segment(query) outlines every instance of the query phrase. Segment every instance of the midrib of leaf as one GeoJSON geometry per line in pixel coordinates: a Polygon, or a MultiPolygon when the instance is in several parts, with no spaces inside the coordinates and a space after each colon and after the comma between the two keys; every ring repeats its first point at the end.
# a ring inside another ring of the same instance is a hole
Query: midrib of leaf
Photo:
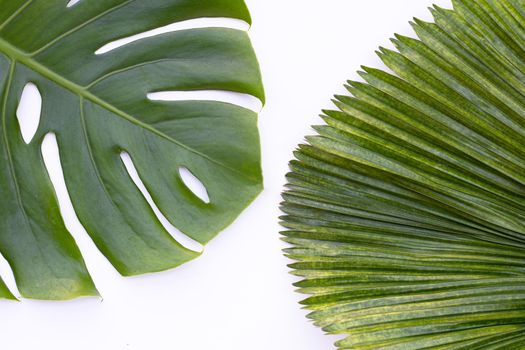
{"type": "Polygon", "coordinates": [[[84,87],[77,84],[65,78],[38,62],[27,54],[0,37],[0,52],[4,53],[14,61],[22,64],[46,78],[81,97],[94,103],[122,118],[134,124],[147,130],[152,133],[173,143],[213,163],[231,171],[251,181],[257,181],[257,179],[239,171],[206,155],[183,143],[163,133],[149,125],[139,120],[95,95],[89,91],[84,87]]]}

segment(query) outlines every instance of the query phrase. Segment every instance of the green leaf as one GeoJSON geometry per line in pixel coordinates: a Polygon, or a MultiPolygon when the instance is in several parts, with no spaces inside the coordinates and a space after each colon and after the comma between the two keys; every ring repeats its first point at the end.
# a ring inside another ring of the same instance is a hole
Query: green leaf
{"type": "Polygon", "coordinates": [[[413,25],[419,40],[398,35],[392,40],[398,50],[380,49],[379,55],[392,73],[366,67],[360,73],[364,82],[348,81],[349,96],[336,96],[337,111],[325,111],[322,116],[327,125],[316,127],[317,135],[308,137],[308,144],[300,146],[292,163],[283,204],[284,240],[292,245],[285,253],[296,262],[290,265],[302,280],[297,283],[300,292],[310,296],[303,302],[315,324],[329,333],[348,336],[336,344],[341,349],[520,349],[525,347],[525,147],[525,2],[516,0],[455,0],[453,10],[433,7],[434,24],[415,19],[413,25]]]}
{"type": "MultiPolygon", "coordinates": [[[[173,225],[195,241],[205,244],[231,223],[262,189],[257,113],[233,104],[215,101],[154,101],[147,98],[148,93],[166,91],[221,90],[251,95],[265,101],[258,64],[246,31],[225,28],[209,28],[178,30],[136,41],[102,54],[94,54],[106,44],[170,24],[205,17],[225,17],[250,22],[248,10],[242,0],[119,0],[81,1],[70,7],[67,0],[0,0],[0,89],[1,93],[0,186],[0,251],[12,267],[18,288],[23,297],[41,299],[67,299],[98,294],[76,244],[63,222],[55,194],[41,154],[41,143],[48,133],[56,136],[66,184],[78,218],[99,249],[122,275],[128,276],[164,270],[178,266],[200,255],[177,242],[162,225],[152,208],[132,180],[121,158],[124,152],[129,154],[142,180],[155,203],[173,225]],[[43,101],[40,124],[31,142],[27,145],[22,138],[16,113],[23,89],[29,81],[37,86],[43,101]],[[180,174],[181,169],[188,170],[204,184],[211,202],[205,203],[187,187],[180,174]]],[[[12,297],[1,283],[0,296],[12,297]]]]}

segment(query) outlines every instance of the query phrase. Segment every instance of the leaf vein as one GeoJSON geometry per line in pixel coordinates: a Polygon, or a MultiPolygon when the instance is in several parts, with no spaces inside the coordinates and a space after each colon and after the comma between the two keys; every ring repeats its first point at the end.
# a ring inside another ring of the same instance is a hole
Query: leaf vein
{"type": "MultiPolygon", "coordinates": [[[[117,212],[121,213],[119,206],[115,202],[113,198],[109,193],[100,173],[94,157],[90,140],[85,120],[84,109],[83,105],[84,101],[82,97],[80,99],[80,116],[82,131],[85,141],[87,151],[96,177],[101,186],[102,190],[109,201],[113,207],[117,209],[117,212]]],[[[139,238],[148,246],[153,249],[156,249],[136,231],[133,225],[129,224],[128,220],[124,220],[135,234],[139,238]]]]}
{"type": "Polygon", "coordinates": [[[4,98],[2,102],[2,132],[5,144],[9,169],[14,184],[17,203],[20,208],[22,215],[31,234],[37,243],[36,246],[39,253],[42,257],[42,259],[52,273],[57,277],[59,276],[55,271],[52,265],[47,262],[45,255],[39,242],[38,235],[35,233],[26,210],[22,202],[21,194],[11,152],[6,128],[7,110],[7,102],[12,83],[15,70],[15,61],[11,60],[9,75],[5,90],[4,98]]]}
{"type": "Polygon", "coordinates": [[[25,4],[24,4],[19,8],[9,17],[0,25],[0,32],[5,27],[23,12],[33,1],[34,0],[27,0],[25,4]]]}
{"type": "Polygon", "coordinates": [[[214,159],[207,155],[169,136],[132,116],[95,95],[81,86],[59,75],[45,66],[41,64],[6,41],[0,38],[0,50],[3,50],[6,55],[13,59],[18,61],[34,71],[40,74],[49,80],[76,94],[80,97],[87,99],[96,104],[131,123],[143,128],[160,137],[168,141],[177,145],[185,150],[201,157],[212,163],[224,168],[242,177],[251,181],[259,181],[254,177],[246,174],[219,161],[214,159]]]}
{"type": "Polygon", "coordinates": [[[40,53],[63,39],[101,18],[119,9],[126,6],[136,0],[128,0],[118,5],[114,6],[99,14],[82,23],[57,37],[44,45],[40,48],[32,52],[29,56],[34,56],[40,53]]]}

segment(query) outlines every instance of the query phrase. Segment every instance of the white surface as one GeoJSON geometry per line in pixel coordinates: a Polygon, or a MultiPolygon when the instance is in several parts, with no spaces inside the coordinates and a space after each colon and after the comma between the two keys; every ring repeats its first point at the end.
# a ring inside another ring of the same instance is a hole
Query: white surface
{"type": "MultiPolygon", "coordinates": [[[[312,1],[308,0],[247,0],[254,19],[251,35],[261,64],[267,93],[267,104],[260,117],[266,190],[235,224],[208,245],[202,257],[171,272],[126,279],[120,277],[94,246],[68,206],[67,194],[57,174],[55,180],[68,227],[72,231],[84,254],[89,268],[104,299],[86,299],[63,303],[27,301],[20,303],[0,301],[0,320],[1,348],[11,350],[42,349],[64,350],[121,349],[150,350],[310,350],[333,349],[334,337],[325,336],[304,318],[305,313],[297,303],[302,297],[294,292],[291,284],[295,279],[288,274],[287,261],[282,255],[277,218],[280,214],[278,206],[288,162],[292,157],[292,151],[311,130],[308,126],[320,122],[316,117],[322,108],[331,108],[330,99],[334,93],[344,93],[342,86],[346,78],[357,79],[356,71],[362,65],[381,66],[373,51],[380,45],[388,46],[388,39],[394,33],[411,34],[408,22],[414,16],[428,20],[429,0],[363,0],[359,1],[339,0],[312,1]]],[[[0,273],[13,289],[12,277],[4,262],[0,262],[0,273]]],[[[438,5],[449,6],[449,0],[435,1],[438,5]]],[[[53,151],[52,138],[46,147],[53,151]]]]}

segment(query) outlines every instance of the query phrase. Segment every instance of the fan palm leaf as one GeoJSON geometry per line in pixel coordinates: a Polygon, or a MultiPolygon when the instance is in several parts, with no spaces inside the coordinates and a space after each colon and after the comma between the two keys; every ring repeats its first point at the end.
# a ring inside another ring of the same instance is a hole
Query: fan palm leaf
{"type": "Polygon", "coordinates": [[[315,323],[329,333],[348,335],[336,345],[341,349],[525,349],[525,4],[522,0],[455,0],[453,11],[435,6],[431,9],[435,21],[430,23],[415,19],[412,25],[419,39],[397,35],[393,41],[397,50],[381,48],[378,54],[392,73],[366,67],[360,73],[364,81],[348,81],[349,96],[335,96],[336,110],[326,110],[322,116],[327,125],[316,126],[317,135],[306,138],[309,143],[300,146],[292,162],[282,208],[285,241],[292,245],[285,253],[295,261],[291,266],[302,279],[296,286],[309,297],[303,301],[315,323]]]}

